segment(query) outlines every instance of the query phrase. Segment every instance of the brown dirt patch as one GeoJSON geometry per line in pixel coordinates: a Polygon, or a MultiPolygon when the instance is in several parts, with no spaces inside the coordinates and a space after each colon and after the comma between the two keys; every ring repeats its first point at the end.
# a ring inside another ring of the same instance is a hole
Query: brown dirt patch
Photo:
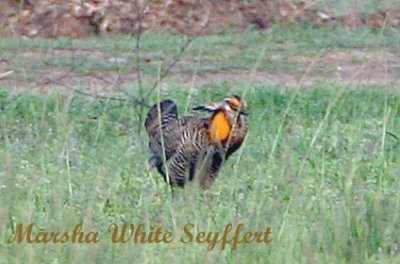
{"type": "Polygon", "coordinates": [[[241,28],[252,26],[261,30],[266,29],[273,23],[288,24],[300,22],[308,22],[318,26],[323,24],[339,22],[346,27],[400,27],[400,7],[389,8],[369,15],[362,15],[351,10],[343,16],[336,16],[329,12],[317,9],[312,1],[299,1],[295,3],[288,0],[270,0],[266,1],[258,0],[245,1],[237,0],[224,0],[220,1],[210,0],[199,1],[193,0],[156,0],[142,1],[108,0],[67,1],[59,0],[2,0],[0,4],[0,28],[9,35],[35,37],[58,37],[81,38],[93,35],[114,33],[125,34],[135,33],[139,31],[149,32],[194,35],[201,35],[213,33],[232,27],[241,28]]]}
{"type": "MultiPolygon", "coordinates": [[[[248,71],[228,71],[203,74],[196,78],[196,83],[199,85],[206,83],[221,82],[240,82],[273,83],[285,86],[290,88],[299,86],[311,86],[320,80],[326,80],[340,83],[351,86],[365,85],[388,86],[399,87],[400,83],[400,53],[385,53],[381,51],[352,50],[350,51],[339,51],[328,54],[322,57],[302,56],[295,56],[287,58],[288,61],[292,61],[302,65],[297,73],[277,72],[273,73],[258,71],[254,74],[248,71]]],[[[190,83],[193,77],[185,74],[182,78],[183,83],[190,83]]]]}
{"type": "MultiPolygon", "coordinates": [[[[312,86],[320,80],[335,82],[350,86],[371,85],[398,89],[400,85],[400,53],[391,53],[373,50],[340,50],[320,57],[304,56],[293,56],[286,59],[300,65],[299,71],[294,72],[274,72],[258,71],[253,74],[249,71],[228,70],[210,73],[202,73],[195,77],[195,86],[199,87],[205,84],[227,82],[236,85],[241,83],[274,84],[289,88],[301,86],[312,86]]],[[[89,93],[96,95],[107,93],[123,93],[121,86],[125,89],[134,89],[137,85],[137,71],[132,71],[119,73],[111,71],[96,72],[87,74],[74,72],[67,72],[67,70],[51,68],[39,69],[33,69],[30,75],[26,76],[24,71],[15,70],[9,61],[2,59],[0,63],[0,86],[17,91],[22,91],[34,89],[41,91],[50,91],[54,89],[76,89],[76,87],[87,89],[89,93]],[[3,79],[1,73],[9,73],[3,79]]],[[[179,82],[183,87],[192,85],[193,75],[179,72],[169,74],[165,81],[179,82]]],[[[77,51],[69,50],[56,50],[52,52],[54,56],[75,56],[77,51]]],[[[32,58],[39,56],[43,56],[43,52],[26,51],[25,56],[32,58]]],[[[101,52],[87,51],[82,50],[79,54],[87,53],[94,57],[102,56],[101,52]]],[[[143,75],[149,82],[153,82],[157,76],[143,75]]]]}

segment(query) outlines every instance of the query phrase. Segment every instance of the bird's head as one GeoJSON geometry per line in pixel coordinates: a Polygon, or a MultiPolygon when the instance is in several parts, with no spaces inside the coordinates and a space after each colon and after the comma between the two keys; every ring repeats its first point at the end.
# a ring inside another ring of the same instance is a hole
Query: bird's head
{"type": "Polygon", "coordinates": [[[245,116],[249,114],[246,112],[247,108],[247,102],[238,96],[234,95],[232,97],[226,98],[222,101],[203,106],[193,108],[193,110],[205,111],[214,113],[212,114],[209,131],[209,136],[212,142],[219,144],[226,142],[229,138],[234,124],[238,122],[239,126],[244,122],[245,116]]]}
{"type": "Polygon", "coordinates": [[[227,114],[235,116],[242,115],[248,115],[247,108],[247,102],[243,99],[236,95],[233,95],[233,96],[226,98],[222,101],[213,103],[208,105],[201,106],[193,108],[193,110],[201,111],[214,112],[225,111],[227,114]]]}

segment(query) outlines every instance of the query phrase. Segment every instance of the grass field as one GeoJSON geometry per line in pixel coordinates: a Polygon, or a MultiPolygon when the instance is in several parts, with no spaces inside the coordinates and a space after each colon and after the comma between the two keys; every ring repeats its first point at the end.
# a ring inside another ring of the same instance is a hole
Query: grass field
{"type": "MultiPolygon", "coordinates": [[[[399,68],[386,66],[387,75],[398,80],[388,85],[359,84],[324,75],[333,65],[297,64],[288,59],[298,56],[320,57],[339,52],[357,52],[399,55],[400,31],[392,29],[385,30],[321,28],[297,25],[288,27],[275,27],[268,35],[255,32],[235,32],[195,39],[171,73],[150,96],[150,104],[158,98],[173,98],[180,107],[180,114],[191,113],[190,107],[220,99],[232,94],[243,95],[250,104],[250,132],[243,147],[225,165],[210,191],[211,201],[205,202],[201,193],[194,187],[179,191],[173,197],[159,175],[146,169],[148,151],[147,138],[142,127],[143,117],[138,114],[139,108],[126,101],[93,98],[54,86],[46,85],[46,94],[28,90],[44,77],[38,73],[50,75],[71,71],[77,79],[62,80],[80,92],[91,88],[81,75],[118,73],[123,76],[136,75],[135,37],[123,37],[77,40],[43,40],[1,39],[0,54],[12,67],[17,77],[0,83],[0,263],[162,263],[166,261],[200,263],[400,263],[400,105],[399,68]],[[223,231],[226,225],[243,223],[246,231],[263,231],[270,225],[272,242],[268,244],[239,244],[235,252],[228,246],[223,252],[218,245],[209,252],[206,244],[178,242],[187,223],[193,223],[199,231],[223,231]],[[83,230],[100,232],[101,241],[96,244],[50,244],[6,243],[12,238],[19,223],[34,223],[34,231],[70,231],[78,224],[83,224],[83,230]],[[175,239],[172,244],[112,244],[107,231],[108,226],[114,223],[121,225],[127,223],[151,225],[172,231],[175,239]],[[281,82],[273,83],[255,78],[261,73],[281,73],[298,77],[295,87],[286,88],[281,82]],[[246,76],[243,80],[212,81],[202,82],[202,78],[215,74],[222,79],[227,72],[246,76]],[[310,73],[317,80],[308,86],[301,83],[310,73]],[[108,63],[111,57],[124,58],[121,64],[108,63]],[[180,77],[190,75],[190,82],[182,85],[180,77]]],[[[142,41],[140,58],[152,61],[143,65],[143,87],[141,91],[134,83],[126,82],[121,86],[126,93],[119,96],[139,96],[150,91],[153,82],[178,52],[185,39],[180,37],[145,35],[142,41]]],[[[351,62],[361,68],[370,62],[359,60],[351,62]]],[[[107,96],[117,95],[116,91],[108,92],[107,96]]]]}

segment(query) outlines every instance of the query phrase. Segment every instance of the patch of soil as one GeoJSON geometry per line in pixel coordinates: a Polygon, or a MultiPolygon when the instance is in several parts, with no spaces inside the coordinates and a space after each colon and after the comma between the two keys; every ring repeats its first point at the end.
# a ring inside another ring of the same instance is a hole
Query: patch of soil
{"type": "Polygon", "coordinates": [[[387,9],[365,16],[351,10],[345,16],[336,16],[323,10],[319,10],[309,1],[301,1],[294,3],[288,0],[253,0],[249,1],[235,0],[205,0],[201,1],[191,0],[150,0],[146,1],[102,0],[68,1],[58,0],[1,0],[0,5],[0,28],[7,34],[17,36],[40,37],[58,37],[81,38],[99,34],[108,34],[112,33],[129,34],[141,32],[166,33],[192,35],[203,35],[217,32],[231,27],[244,28],[251,26],[261,30],[267,29],[273,23],[288,24],[307,21],[317,26],[328,23],[339,22],[348,27],[357,27],[361,26],[374,27],[400,27],[400,8],[396,7],[387,9]]]}
{"type": "MultiPolygon", "coordinates": [[[[320,57],[304,56],[293,56],[285,58],[290,62],[300,65],[298,71],[287,72],[283,71],[275,72],[257,71],[253,73],[249,71],[228,70],[211,73],[201,73],[195,77],[195,87],[199,87],[205,84],[226,82],[234,84],[243,83],[274,84],[289,88],[313,86],[318,81],[325,80],[355,87],[362,85],[374,85],[382,87],[391,87],[397,90],[400,86],[400,53],[392,53],[375,50],[339,50],[320,57]]],[[[78,87],[84,88],[93,96],[111,93],[124,93],[124,89],[135,89],[137,85],[137,71],[124,71],[119,73],[115,71],[107,71],[91,73],[78,73],[56,68],[32,69],[28,77],[24,71],[18,71],[18,67],[13,67],[9,61],[0,59],[0,87],[4,88],[11,87],[17,91],[22,91],[33,89],[46,92],[55,89],[63,89],[72,90],[78,87]],[[1,78],[3,73],[7,74],[1,78]]],[[[191,86],[194,75],[172,71],[164,81],[171,81],[181,83],[183,87],[191,86]]],[[[92,57],[102,57],[103,53],[83,50],[78,52],[71,50],[53,50],[54,56],[84,56],[88,54],[92,57]]],[[[46,55],[42,52],[22,51],[23,55],[32,58],[46,55]]],[[[144,74],[142,78],[152,83],[156,77],[144,74]]]]}
{"type": "MultiPolygon", "coordinates": [[[[237,82],[272,83],[282,85],[289,88],[301,86],[311,86],[320,80],[326,80],[340,83],[351,86],[368,85],[400,87],[400,53],[386,53],[381,51],[359,50],[353,50],[351,51],[338,51],[321,57],[303,56],[293,56],[286,59],[302,65],[296,73],[278,72],[271,73],[260,71],[253,73],[249,71],[228,71],[213,73],[201,74],[196,79],[196,84],[199,85],[206,83],[225,82],[237,82]]],[[[192,80],[192,76],[188,75],[182,75],[182,81],[189,84],[192,80]]]]}

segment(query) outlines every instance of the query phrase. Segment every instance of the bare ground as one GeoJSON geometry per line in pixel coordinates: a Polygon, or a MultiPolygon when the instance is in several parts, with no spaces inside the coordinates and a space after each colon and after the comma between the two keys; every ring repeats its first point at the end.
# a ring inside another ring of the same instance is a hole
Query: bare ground
{"type": "MultiPolygon", "coordinates": [[[[313,86],[317,82],[323,80],[351,86],[361,86],[370,85],[400,89],[400,53],[387,52],[375,50],[339,50],[320,57],[314,56],[302,56],[298,55],[285,58],[276,57],[272,60],[286,60],[300,65],[299,70],[287,72],[283,70],[271,72],[257,70],[254,72],[246,70],[228,70],[213,72],[202,72],[194,77],[193,74],[172,71],[163,81],[170,81],[175,82],[185,88],[193,84],[196,88],[206,84],[227,82],[233,85],[238,83],[273,84],[288,88],[313,86]]],[[[24,67],[16,65],[9,60],[0,58],[0,88],[16,92],[31,90],[46,92],[58,89],[70,89],[85,88],[91,95],[98,95],[118,92],[123,93],[122,87],[134,89],[137,84],[137,70],[119,72],[109,71],[82,73],[71,71],[62,68],[48,67],[36,68],[38,58],[44,56],[68,56],[72,57],[81,56],[88,56],[93,59],[98,58],[104,60],[104,55],[100,52],[89,50],[51,50],[51,54],[41,51],[21,51],[18,55],[28,59],[29,63],[24,67]]],[[[127,63],[126,58],[108,58],[109,63],[127,63]]],[[[152,82],[157,77],[144,74],[144,78],[152,82]]],[[[159,63],[145,60],[141,63],[159,63]]],[[[186,63],[184,59],[179,63],[186,63]]]]}
{"type": "Polygon", "coordinates": [[[161,0],[137,1],[115,0],[111,1],[103,0],[70,1],[56,0],[24,0],[1,0],[0,5],[0,30],[9,35],[16,36],[39,37],[57,37],[82,38],[100,34],[127,34],[139,31],[192,35],[201,35],[213,33],[232,27],[245,28],[251,26],[263,31],[275,23],[290,24],[300,22],[308,22],[316,26],[339,23],[346,27],[368,27],[372,28],[395,27],[400,27],[400,10],[398,6],[388,7],[369,14],[361,14],[355,7],[343,15],[336,15],[326,7],[316,5],[315,1],[303,1],[271,0],[267,1],[255,0],[244,1],[238,0],[227,0],[215,1],[211,0],[199,1],[189,0],[171,1],[161,0]]]}
{"type": "MultiPolygon", "coordinates": [[[[301,86],[313,86],[318,80],[326,80],[340,83],[351,86],[366,85],[399,87],[400,83],[400,54],[388,53],[377,51],[354,50],[352,51],[340,51],[320,57],[294,56],[284,59],[300,64],[301,67],[297,73],[277,72],[271,73],[263,71],[256,71],[255,73],[242,71],[210,73],[201,75],[197,78],[197,84],[212,82],[232,81],[230,82],[251,81],[257,83],[275,83],[290,88],[301,86]]],[[[192,78],[186,75],[183,80],[187,82],[192,78]]]]}

